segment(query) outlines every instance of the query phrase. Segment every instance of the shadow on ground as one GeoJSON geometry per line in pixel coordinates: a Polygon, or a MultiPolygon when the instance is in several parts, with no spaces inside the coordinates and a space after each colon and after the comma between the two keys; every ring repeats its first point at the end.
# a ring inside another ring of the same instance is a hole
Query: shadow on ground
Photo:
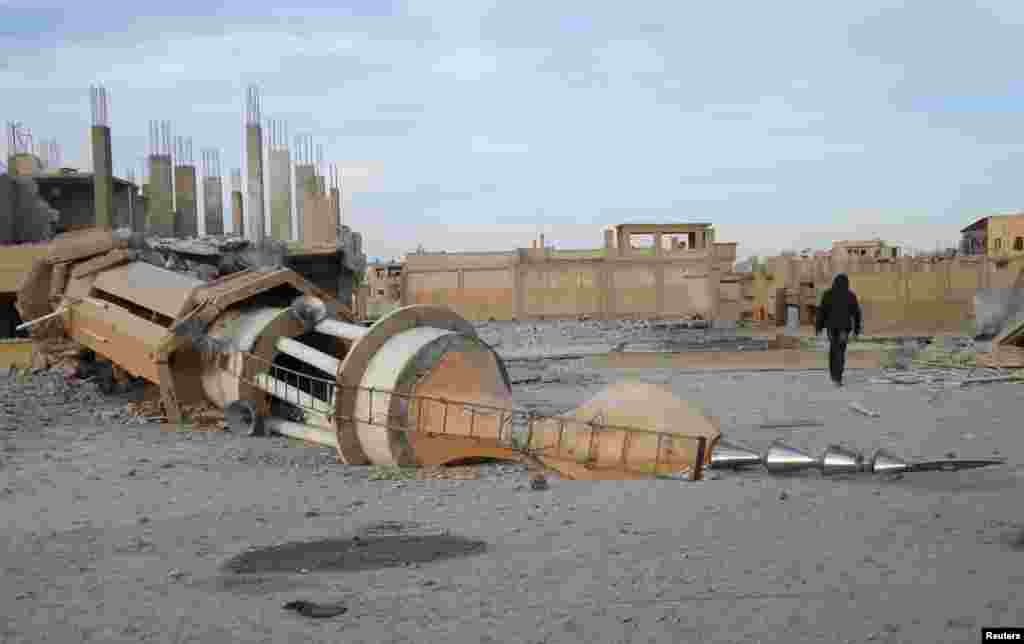
{"type": "Polygon", "coordinates": [[[396,524],[381,524],[349,538],[335,538],[312,541],[287,543],[248,551],[229,559],[222,567],[223,571],[238,574],[252,574],[286,572],[346,572],[377,569],[482,554],[488,547],[484,541],[438,532],[426,533],[411,526],[396,524]]]}

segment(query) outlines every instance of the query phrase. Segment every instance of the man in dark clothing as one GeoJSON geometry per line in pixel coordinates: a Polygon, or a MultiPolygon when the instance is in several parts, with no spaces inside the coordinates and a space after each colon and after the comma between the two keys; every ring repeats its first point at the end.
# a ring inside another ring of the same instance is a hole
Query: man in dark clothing
{"type": "Polygon", "coordinates": [[[816,333],[820,334],[823,329],[827,329],[830,346],[829,353],[829,368],[833,382],[838,386],[842,386],[842,382],[847,344],[851,330],[855,336],[860,336],[862,329],[862,315],[858,300],[854,292],[849,289],[849,277],[843,273],[836,275],[831,289],[825,292],[817,312],[816,323],[816,333]]]}

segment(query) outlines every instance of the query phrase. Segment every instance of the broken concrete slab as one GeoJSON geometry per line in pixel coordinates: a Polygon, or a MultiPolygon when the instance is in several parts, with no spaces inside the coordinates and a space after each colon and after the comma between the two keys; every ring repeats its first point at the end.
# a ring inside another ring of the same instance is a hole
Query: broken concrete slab
{"type": "Polygon", "coordinates": [[[1022,326],[1024,314],[1024,289],[1012,288],[990,288],[977,290],[974,297],[974,313],[975,333],[977,337],[989,339],[999,336],[1005,336],[1008,332],[1012,335],[1016,335],[1016,331],[1022,326]]]}

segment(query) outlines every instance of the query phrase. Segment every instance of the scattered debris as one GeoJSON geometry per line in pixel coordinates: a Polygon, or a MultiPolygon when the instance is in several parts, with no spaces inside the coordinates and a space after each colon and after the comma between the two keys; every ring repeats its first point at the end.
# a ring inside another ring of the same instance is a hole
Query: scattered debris
{"type": "MultiPolygon", "coordinates": [[[[182,406],[182,412],[186,423],[193,429],[201,431],[221,431],[227,428],[223,411],[208,402],[182,406]]],[[[140,401],[127,403],[124,408],[124,415],[126,419],[138,422],[167,422],[167,418],[162,402],[158,399],[147,399],[140,401]]]]}
{"type": "Polygon", "coordinates": [[[807,427],[820,427],[825,425],[822,421],[814,419],[796,419],[792,420],[784,420],[764,422],[759,425],[759,428],[766,429],[786,428],[807,427]]]}
{"type": "Polygon", "coordinates": [[[479,467],[471,466],[432,466],[418,468],[415,472],[415,478],[421,480],[472,480],[479,479],[481,475],[479,467]]]}
{"type": "Polygon", "coordinates": [[[865,407],[859,403],[855,402],[849,403],[849,408],[865,416],[873,418],[877,418],[881,415],[879,412],[869,409],[865,407]]]}
{"type": "Polygon", "coordinates": [[[293,611],[305,617],[316,618],[329,618],[338,616],[347,612],[347,608],[342,602],[330,603],[320,603],[304,600],[294,600],[284,604],[282,609],[293,611]]]}
{"type": "Polygon", "coordinates": [[[385,480],[405,480],[417,478],[417,468],[394,465],[371,465],[368,480],[374,481],[385,480]]]}

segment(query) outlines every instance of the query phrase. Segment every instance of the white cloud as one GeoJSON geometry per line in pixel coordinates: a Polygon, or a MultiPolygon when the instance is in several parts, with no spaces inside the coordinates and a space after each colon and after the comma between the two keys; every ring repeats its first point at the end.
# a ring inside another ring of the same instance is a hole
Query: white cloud
{"type": "Polygon", "coordinates": [[[462,82],[469,82],[478,81],[489,75],[498,72],[498,63],[496,57],[485,53],[481,50],[476,48],[459,48],[453,52],[442,56],[433,67],[434,73],[448,75],[462,82]]]}

